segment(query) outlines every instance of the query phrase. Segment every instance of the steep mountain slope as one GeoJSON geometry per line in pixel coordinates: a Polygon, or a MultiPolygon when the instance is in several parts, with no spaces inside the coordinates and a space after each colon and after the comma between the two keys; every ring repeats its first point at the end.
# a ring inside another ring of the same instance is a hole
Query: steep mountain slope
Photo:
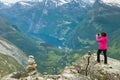
{"type": "Polygon", "coordinates": [[[26,61],[26,58],[24,53],[17,48],[15,47],[17,46],[15,46],[11,43],[6,40],[8,40],[14,43],[15,41],[15,40],[19,39],[14,36],[17,36],[18,37],[17,33],[15,28],[12,27],[12,29],[10,23],[5,20],[1,18],[0,19],[0,49],[1,53],[2,53],[12,56],[21,64],[27,64],[23,62],[26,61]],[[7,39],[4,39],[5,37],[7,39]],[[22,56],[23,59],[21,59],[22,56]],[[2,38],[3,36],[4,38],[2,38]]]}
{"type": "Polygon", "coordinates": [[[16,71],[25,71],[25,68],[18,63],[13,57],[6,55],[5,55],[2,53],[1,52],[0,50],[0,80],[1,78],[2,77],[16,71]]]}
{"type": "Polygon", "coordinates": [[[26,62],[27,60],[26,55],[19,49],[14,45],[1,37],[0,38],[0,53],[2,53],[6,55],[8,55],[12,57],[17,60],[18,63],[24,66],[28,63],[26,62]],[[22,57],[22,58],[21,59],[21,57],[22,57]]]}
{"type": "MultiPolygon", "coordinates": [[[[45,43],[41,43],[39,39],[39,42],[34,41],[34,39],[29,38],[21,32],[20,31],[15,25],[13,27],[12,24],[10,22],[2,18],[0,18],[0,32],[1,36],[5,38],[6,39],[12,43],[7,43],[5,42],[7,41],[2,38],[0,38],[1,39],[0,42],[1,43],[0,48],[1,46],[0,50],[4,52],[1,53],[6,53],[8,56],[8,54],[12,56],[16,59],[19,60],[23,60],[21,61],[26,62],[27,61],[23,58],[20,58],[25,56],[21,56],[21,51],[19,51],[15,48],[9,44],[13,44],[23,51],[27,56],[29,55],[33,55],[35,57],[37,65],[38,63],[39,65],[37,67],[39,72],[44,73],[42,72],[47,72],[53,74],[59,73],[66,65],[66,64],[70,64],[71,62],[76,60],[77,59],[75,58],[80,56],[79,51],[78,49],[78,51],[74,51],[67,49],[65,50],[59,49],[49,44],[45,43]],[[9,51],[6,49],[10,49],[9,51]],[[2,45],[3,44],[5,45],[2,45]],[[74,53],[76,54],[73,54],[74,53]],[[16,57],[17,56],[19,57],[16,57]]],[[[23,63],[25,64],[27,63],[23,63]]]]}
{"type": "Polygon", "coordinates": [[[25,66],[27,63],[26,64],[26,60],[25,56],[28,55],[26,56],[33,54],[34,52],[34,56],[38,56],[36,57],[37,59],[38,57],[40,58],[39,56],[38,55],[39,49],[37,44],[31,39],[25,35],[21,32],[20,31],[15,25],[13,25],[8,21],[0,17],[0,33],[2,37],[0,39],[0,44],[1,42],[0,48],[1,46],[0,51],[1,49],[2,53],[12,56],[20,62],[25,66]],[[18,48],[22,50],[23,51],[20,51],[12,45],[11,44],[11,43],[18,47],[18,48]],[[6,41],[7,40],[10,42],[12,42],[8,44],[6,41]],[[24,51],[24,56],[23,54],[24,51]],[[6,39],[3,39],[4,38],[6,39]],[[23,61],[20,61],[21,60],[23,61]]]}
{"type": "MultiPolygon", "coordinates": [[[[13,33],[15,33],[17,28],[16,29],[12,27],[11,26],[9,22],[0,17],[0,78],[6,75],[15,71],[25,71],[25,67],[27,63],[27,59],[26,56],[23,51],[22,51],[18,48],[12,43],[5,39],[6,38],[10,37],[9,38],[11,37],[9,36],[13,33]]],[[[11,38],[13,39],[10,39],[14,41],[12,42],[16,41],[14,39],[16,38],[12,37],[11,38]]]]}
{"type": "Polygon", "coordinates": [[[88,15],[86,17],[78,26],[75,31],[71,33],[72,37],[67,42],[68,46],[70,46],[74,48],[82,48],[88,46],[89,50],[91,46],[92,51],[94,47],[94,49],[97,49],[95,42],[95,36],[96,34],[101,32],[103,31],[107,32],[109,39],[109,55],[112,57],[119,59],[117,56],[120,55],[118,47],[119,46],[118,42],[120,38],[118,35],[119,34],[120,26],[119,22],[120,20],[120,8],[117,6],[110,6],[102,3],[98,0],[97,0],[95,4],[94,3],[94,7],[93,10],[89,11],[88,15]],[[115,50],[117,54],[114,53],[115,50]],[[82,43],[82,47],[81,45],[82,43]],[[116,54],[116,58],[115,56],[116,54]]]}
{"type": "Polygon", "coordinates": [[[25,54],[13,44],[8,41],[2,37],[0,35],[0,78],[15,71],[25,71],[25,67],[27,64],[27,59],[25,54]]]}
{"type": "Polygon", "coordinates": [[[36,44],[35,45],[36,41],[35,43],[31,38],[28,37],[19,30],[16,25],[14,25],[8,21],[0,17],[0,33],[2,37],[3,37],[14,44],[28,54],[28,55],[34,53],[35,50],[36,52],[36,46],[35,48],[36,44]],[[28,46],[30,47],[25,47],[28,46]]]}
{"type": "Polygon", "coordinates": [[[74,29],[79,22],[84,18],[89,9],[91,9],[92,5],[94,0],[85,0],[87,1],[81,0],[44,0],[40,2],[28,2],[24,1],[22,2],[18,2],[13,5],[7,9],[1,9],[0,11],[1,11],[0,15],[6,18],[12,22],[16,25],[19,26],[18,28],[23,31],[30,34],[41,38],[45,41],[51,44],[56,46],[55,44],[58,43],[57,46],[61,45],[63,46],[63,41],[69,33],[70,32],[74,29]]]}

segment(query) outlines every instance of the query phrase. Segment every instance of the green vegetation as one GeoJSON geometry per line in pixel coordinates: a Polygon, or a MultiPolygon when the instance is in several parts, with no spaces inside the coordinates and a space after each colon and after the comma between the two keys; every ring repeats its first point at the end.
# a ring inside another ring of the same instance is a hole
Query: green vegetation
{"type": "Polygon", "coordinates": [[[64,50],[56,48],[51,45],[44,43],[40,44],[36,44],[36,42],[32,39],[28,37],[21,32],[20,32],[14,28],[13,28],[12,24],[11,24],[7,21],[1,18],[0,19],[0,28],[1,36],[11,42],[15,45],[20,49],[25,52],[27,56],[29,55],[33,55],[35,58],[37,65],[38,63],[37,70],[41,73],[46,72],[52,74],[57,74],[61,72],[66,65],[69,65],[77,59],[77,57],[80,57],[81,56],[81,52],[78,50],[79,51],[74,51],[70,49],[64,50]]]}
{"type": "MultiPolygon", "coordinates": [[[[60,12],[59,11],[55,14],[54,10],[50,12],[48,16],[47,15],[43,15],[44,18],[40,20],[41,22],[42,23],[49,24],[49,26],[45,27],[39,31],[37,32],[41,33],[54,36],[61,38],[65,37],[65,45],[69,46],[71,49],[62,50],[52,46],[46,43],[42,43],[45,45],[38,44],[37,45],[35,41],[33,41],[37,39],[32,39],[28,37],[29,36],[24,34],[18,29],[16,29],[15,25],[10,24],[9,22],[1,18],[0,19],[0,32],[1,36],[13,43],[15,45],[22,50],[28,55],[34,55],[36,62],[38,65],[37,67],[38,71],[42,73],[45,72],[52,74],[57,74],[61,72],[63,68],[67,65],[69,65],[77,59],[88,51],[96,51],[97,49],[98,44],[95,41],[95,36],[96,34],[101,32],[104,31],[108,33],[109,41],[108,47],[109,46],[108,50],[108,54],[109,56],[120,60],[120,44],[119,46],[120,39],[120,35],[119,37],[120,31],[120,25],[119,20],[120,22],[120,16],[119,11],[117,11],[106,9],[101,12],[99,9],[93,9],[88,13],[86,17],[84,13],[81,14],[83,15],[78,15],[82,12],[78,10],[79,13],[73,14],[75,13],[67,13],[67,11],[65,12],[64,10],[60,12]],[[66,24],[66,22],[70,22],[70,24],[66,24]],[[59,14],[62,12],[62,13],[60,16],[59,14]],[[83,20],[82,22],[80,21],[83,20]],[[83,19],[84,17],[84,21],[83,19]],[[51,22],[52,20],[52,24],[51,22]]],[[[36,14],[34,25],[37,21],[39,21],[39,17],[41,17],[41,13],[39,9],[35,10],[36,9],[31,9],[31,10],[23,14],[29,17],[33,16],[27,13],[29,13],[30,12],[32,14],[33,11],[37,13],[36,14]]],[[[26,31],[29,22],[26,22],[29,20],[23,20],[24,24],[20,24],[22,28],[20,29],[26,31]],[[24,26],[26,26],[25,29],[24,26]]],[[[22,16],[23,13],[18,17],[22,16]]],[[[20,19],[18,18],[17,18],[18,20],[20,19]]],[[[21,18],[20,22],[22,20],[21,18]]],[[[17,21],[12,21],[15,22],[17,21]]]]}
{"type": "Polygon", "coordinates": [[[108,55],[116,59],[119,59],[120,61],[120,56],[119,58],[120,54],[120,48],[119,41],[120,43],[120,38],[119,33],[120,35],[120,29],[117,30],[112,34],[110,39],[109,42],[109,51],[108,55]]]}
{"type": "Polygon", "coordinates": [[[35,50],[37,50],[35,46],[36,46],[35,42],[30,38],[26,35],[21,32],[20,32],[14,28],[12,24],[6,20],[0,17],[0,30],[1,36],[5,38],[6,39],[11,42],[19,48],[25,52],[27,53],[25,54],[29,54],[27,55],[32,54],[35,52],[37,51],[35,50]]]}
{"type": "Polygon", "coordinates": [[[40,51],[38,56],[42,59],[36,59],[38,63],[36,64],[41,65],[36,68],[41,72],[41,73],[46,72],[50,74],[57,74],[61,72],[67,64],[68,65],[69,65],[80,57],[81,57],[80,51],[74,51],[70,49],[64,50],[53,47],[46,47],[40,46],[41,52],[40,51]]]}
{"type": "Polygon", "coordinates": [[[25,71],[25,68],[18,63],[15,59],[9,56],[5,55],[1,53],[0,54],[0,78],[6,75],[16,71],[25,71]]]}
{"type": "Polygon", "coordinates": [[[89,11],[88,15],[85,18],[81,23],[80,21],[80,23],[72,33],[71,31],[71,34],[68,39],[67,41],[66,39],[66,44],[72,48],[77,49],[81,48],[83,51],[83,49],[88,50],[96,50],[98,49],[98,45],[95,41],[95,35],[104,31],[107,32],[109,40],[108,49],[108,53],[109,57],[116,58],[114,59],[119,59],[120,61],[119,55],[120,57],[120,44],[119,46],[120,39],[120,35],[119,37],[120,31],[120,22],[119,24],[120,18],[120,12],[117,10],[111,8],[109,9],[108,7],[108,9],[102,6],[103,8],[101,9],[104,9],[99,11],[100,6],[98,7],[93,8],[93,10],[89,11]],[[96,8],[98,9],[95,9],[96,8]]]}

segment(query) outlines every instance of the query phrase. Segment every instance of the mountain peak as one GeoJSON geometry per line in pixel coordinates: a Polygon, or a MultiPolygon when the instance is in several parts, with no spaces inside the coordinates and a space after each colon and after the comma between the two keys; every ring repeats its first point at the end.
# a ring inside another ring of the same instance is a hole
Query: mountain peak
{"type": "Polygon", "coordinates": [[[44,2],[52,1],[54,3],[58,3],[56,4],[61,5],[71,2],[71,1],[80,2],[82,1],[83,2],[92,4],[91,3],[93,4],[95,1],[96,0],[1,0],[0,3],[3,3],[8,5],[9,4],[15,4],[13,3],[24,1],[24,2],[28,1],[33,2],[39,2],[46,1],[44,2]]]}
{"type": "Polygon", "coordinates": [[[100,0],[100,2],[106,4],[110,6],[113,6],[120,7],[120,0],[100,0]]]}
{"type": "Polygon", "coordinates": [[[13,4],[12,3],[4,2],[0,1],[0,8],[4,8],[9,7],[13,4]]]}
{"type": "Polygon", "coordinates": [[[0,2],[7,3],[15,3],[21,1],[33,1],[31,0],[0,0],[0,2]]]}

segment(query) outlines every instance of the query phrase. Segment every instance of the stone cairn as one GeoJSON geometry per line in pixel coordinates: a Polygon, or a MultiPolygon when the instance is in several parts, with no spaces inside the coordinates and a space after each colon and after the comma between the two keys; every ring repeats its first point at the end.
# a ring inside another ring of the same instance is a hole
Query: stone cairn
{"type": "Polygon", "coordinates": [[[43,78],[41,77],[39,77],[39,75],[36,70],[37,65],[35,61],[34,56],[30,55],[28,59],[28,64],[27,68],[29,77],[27,77],[27,80],[43,80],[43,78]]]}
{"type": "Polygon", "coordinates": [[[27,68],[28,72],[34,71],[36,69],[37,65],[35,62],[34,56],[30,55],[28,59],[28,64],[27,68]]]}
{"type": "Polygon", "coordinates": [[[35,62],[34,56],[30,55],[28,59],[28,61],[27,72],[18,72],[20,71],[16,72],[15,72],[9,75],[4,77],[1,79],[0,80],[45,80],[43,78],[39,76],[39,74],[36,69],[37,65],[35,62]]]}

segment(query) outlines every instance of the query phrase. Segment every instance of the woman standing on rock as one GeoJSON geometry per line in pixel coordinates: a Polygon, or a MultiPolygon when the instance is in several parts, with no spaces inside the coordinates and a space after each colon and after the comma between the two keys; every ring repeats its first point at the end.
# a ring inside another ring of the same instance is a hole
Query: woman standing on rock
{"type": "Polygon", "coordinates": [[[96,36],[96,41],[100,43],[99,48],[97,52],[97,62],[100,63],[100,54],[103,50],[104,58],[104,64],[107,64],[107,46],[108,38],[106,33],[104,32],[102,32],[101,35],[101,37],[98,33],[96,36]]]}

